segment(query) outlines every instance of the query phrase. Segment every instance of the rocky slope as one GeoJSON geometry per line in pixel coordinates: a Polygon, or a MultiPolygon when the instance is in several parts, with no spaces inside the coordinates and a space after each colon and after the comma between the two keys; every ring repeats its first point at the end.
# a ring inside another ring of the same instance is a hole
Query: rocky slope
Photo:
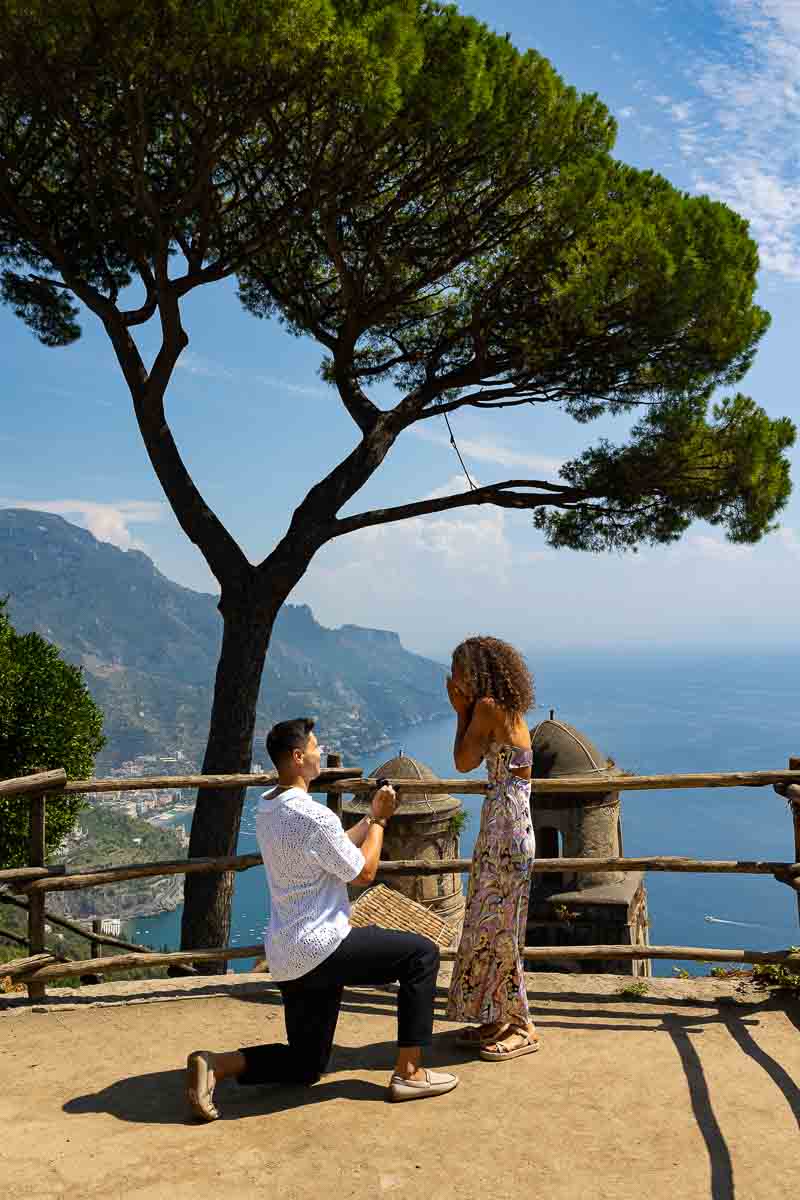
{"type": "Polygon", "coordinates": [[[122,883],[79,890],[50,893],[47,904],[49,910],[72,920],[86,920],[96,917],[114,916],[125,920],[143,916],[149,916],[176,909],[183,901],[184,876],[168,876],[148,879],[126,881],[122,883]]]}
{"type": "MultiPolygon", "coordinates": [[[[26,510],[0,509],[0,595],[9,595],[9,615],[19,632],[34,630],[57,644],[68,659],[84,667],[88,686],[105,713],[106,748],[99,766],[106,770],[143,755],[161,756],[182,750],[190,762],[198,762],[204,745],[221,632],[215,597],[182,587],[163,576],[146,555],[136,550],[122,551],[58,516],[26,510]]],[[[405,650],[396,633],[347,625],[334,631],[319,625],[308,607],[286,605],[277,618],[257,712],[257,745],[273,721],[305,712],[316,716],[325,743],[352,755],[378,744],[387,731],[447,712],[442,666],[405,650]]]]}

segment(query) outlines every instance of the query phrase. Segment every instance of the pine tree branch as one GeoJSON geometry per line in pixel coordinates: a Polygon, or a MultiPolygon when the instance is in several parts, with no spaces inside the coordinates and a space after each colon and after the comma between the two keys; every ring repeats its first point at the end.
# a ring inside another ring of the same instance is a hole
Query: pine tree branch
{"type": "Polygon", "coordinates": [[[561,507],[570,507],[590,497],[588,492],[540,480],[512,480],[493,484],[448,496],[429,499],[389,508],[372,510],[336,520],[334,537],[371,527],[475,505],[491,504],[499,507],[522,510],[533,510],[546,505],[561,507]],[[528,493],[509,490],[517,488],[542,489],[528,493]]]}

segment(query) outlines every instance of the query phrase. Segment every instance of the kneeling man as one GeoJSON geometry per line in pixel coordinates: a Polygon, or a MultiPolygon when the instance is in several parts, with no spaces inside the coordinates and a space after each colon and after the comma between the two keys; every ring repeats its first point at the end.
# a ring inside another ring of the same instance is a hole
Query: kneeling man
{"type": "Polygon", "coordinates": [[[397,1057],[388,1092],[392,1101],[428,1098],[453,1090],[459,1081],[454,1074],[430,1071],[422,1066],[423,1049],[431,1043],[435,987],[439,964],[439,948],[424,936],[374,927],[352,928],[346,884],[370,885],[377,872],[385,828],[397,805],[394,789],[383,786],[372,798],[371,814],[345,833],[338,816],[309,797],[308,786],[320,771],[320,752],[311,719],[303,718],[277,723],[268,734],[266,748],[277,770],[280,784],[262,796],[257,813],[256,829],[271,895],[271,915],[264,942],[269,969],[282,994],[288,1044],[264,1044],[224,1053],[193,1051],[187,1061],[187,1095],[194,1114],[209,1122],[220,1117],[212,1098],[216,1082],[233,1075],[240,1084],[278,1083],[312,1085],[325,1070],[331,1052],[344,986],[399,983],[397,1057]]]}

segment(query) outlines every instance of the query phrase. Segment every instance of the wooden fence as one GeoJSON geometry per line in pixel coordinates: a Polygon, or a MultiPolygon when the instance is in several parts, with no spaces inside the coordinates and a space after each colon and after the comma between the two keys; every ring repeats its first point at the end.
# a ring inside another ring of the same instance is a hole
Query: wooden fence
{"type": "MultiPolygon", "coordinates": [[[[222,776],[158,776],[118,779],[67,780],[64,771],[53,771],[0,782],[0,795],[16,796],[29,804],[29,866],[0,870],[0,887],[6,900],[28,910],[28,934],[27,941],[29,956],[0,965],[0,973],[26,983],[30,999],[42,999],[46,982],[75,975],[84,976],[161,965],[191,970],[191,965],[263,956],[263,946],[221,947],[162,953],[93,931],[46,912],[45,901],[49,891],[74,890],[131,879],[200,872],[244,871],[261,864],[260,854],[164,861],[68,871],[62,865],[48,866],[45,861],[46,795],[127,791],[143,788],[203,788],[275,784],[275,773],[222,776]],[[44,951],[45,921],[82,933],[93,943],[93,958],[60,962],[57,955],[44,951]],[[98,958],[96,946],[107,945],[130,952],[98,958]]],[[[610,773],[532,780],[533,795],[552,793],[602,793],[611,791],[780,785],[790,807],[794,829],[794,857],[787,861],[713,860],[671,856],[627,858],[538,858],[533,866],[536,873],[662,871],[705,873],[767,874],[796,891],[800,910],[800,758],[791,758],[788,770],[639,776],[610,773]]],[[[525,961],[629,959],[673,959],[733,963],[788,963],[800,966],[800,951],[793,949],[770,951],[673,946],[590,945],[586,946],[524,947],[525,961]]],[[[310,789],[326,795],[328,805],[339,812],[342,793],[374,790],[377,780],[361,777],[360,771],[342,768],[338,756],[330,755],[327,765],[310,789]]],[[[486,780],[463,779],[391,780],[399,794],[454,793],[481,795],[488,789],[486,780]]],[[[378,877],[466,872],[471,868],[471,859],[383,862],[378,877]]],[[[453,959],[454,951],[443,951],[443,960],[453,959]]]]}

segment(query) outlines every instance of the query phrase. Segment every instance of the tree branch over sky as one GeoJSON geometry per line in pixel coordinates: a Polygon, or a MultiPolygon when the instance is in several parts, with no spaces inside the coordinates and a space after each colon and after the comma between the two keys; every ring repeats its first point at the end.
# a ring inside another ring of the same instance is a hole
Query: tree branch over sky
{"type": "MultiPolygon", "coordinates": [[[[191,4],[126,0],[0,1],[0,295],[46,346],[69,346],[88,313],[101,322],[113,347],[150,461],[177,519],[220,583],[223,636],[204,771],[240,773],[250,765],[256,701],[274,618],[320,548],[343,533],[480,503],[527,510],[553,545],[596,550],[675,540],[697,517],[722,525],[733,540],[754,541],[768,529],[790,494],[786,452],[795,435],[789,420],[772,420],[740,393],[714,403],[716,389],[735,389],[752,362],[769,317],[753,303],[758,257],[743,220],[726,206],[680,193],[660,176],[627,167],[612,157],[615,124],[600,99],[567,88],[546,60],[433,0],[204,0],[191,4]],[[358,431],[354,448],[308,491],[264,562],[252,565],[192,479],[167,421],[164,398],[191,336],[183,301],[194,291],[235,275],[244,309],[319,342],[323,375],[358,431]],[[559,479],[506,481],[392,508],[341,515],[409,427],[456,410],[529,406],[532,434],[542,404],[555,405],[582,424],[604,415],[639,414],[624,445],[601,441],[562,468],[559,479]],[[154,327],[159,343],[152,363],[145,362],[134,335],[154,327]]],[[[224,945],[229,927],[231,877],[187,877],[183,945],[224,945]]],[[[190,848],[192,856],[234,853],[243,793],[225,790],[199,793],[190,848]]]]}

